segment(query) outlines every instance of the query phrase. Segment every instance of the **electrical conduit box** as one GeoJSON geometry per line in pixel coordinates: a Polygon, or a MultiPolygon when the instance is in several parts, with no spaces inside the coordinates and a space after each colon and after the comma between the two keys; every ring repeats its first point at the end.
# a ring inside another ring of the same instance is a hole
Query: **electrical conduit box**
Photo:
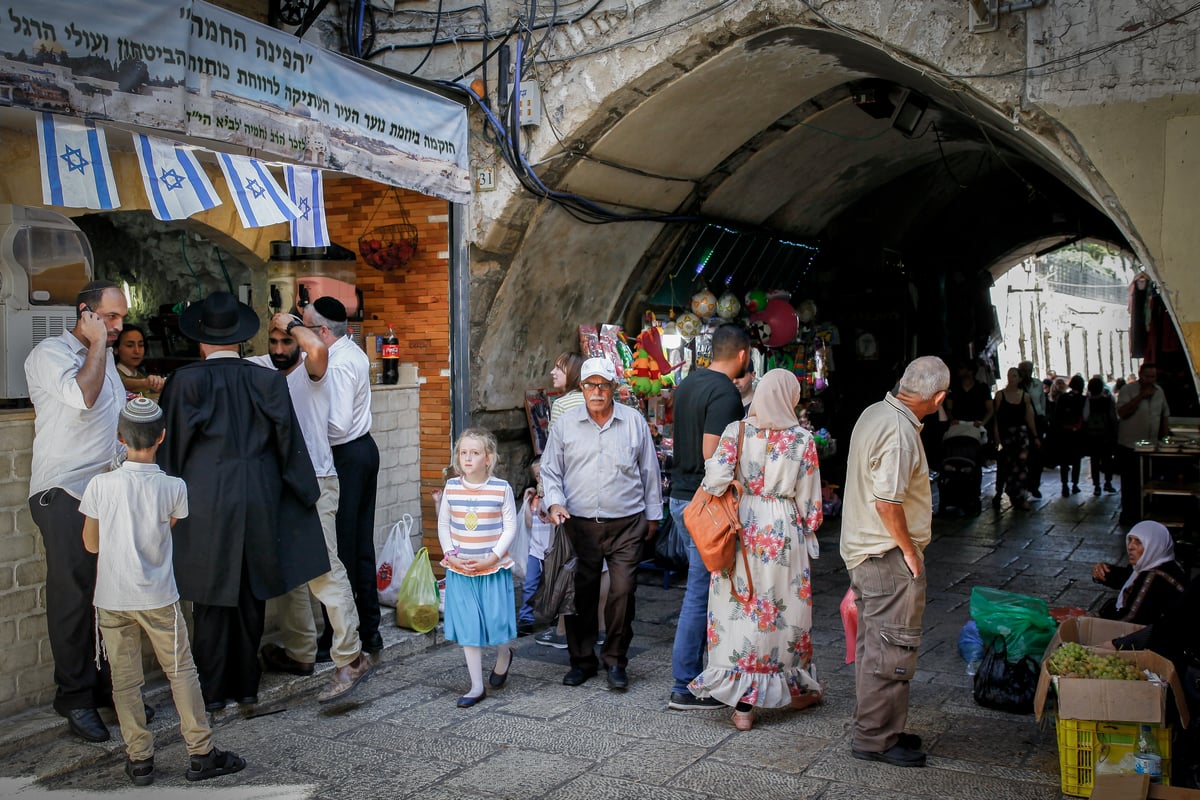
{"type": "Polygon", "coordinates": [[[74,327],[76,320],[75,300],[79,292],[93,276],[93,254],[86,236],[68,217],[46,209],[0,204],[0,399],[17,399],[29,397],[23,365],[31,350],[44,339],[60,335],[74,327]]]}

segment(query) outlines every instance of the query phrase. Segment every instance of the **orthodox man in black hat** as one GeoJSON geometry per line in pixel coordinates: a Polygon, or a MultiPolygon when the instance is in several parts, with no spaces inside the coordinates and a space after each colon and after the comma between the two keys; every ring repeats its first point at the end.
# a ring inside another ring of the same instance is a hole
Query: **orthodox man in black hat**
{"type": "Polygon", "coordinates": [[[193,651],[207,710],[222,709],[230,699],[244,705],[256,703],[261,671],[257,655],[264,624],[264,602],[329,571],[330,567],[316,506],[320,491],[283,375],[241,360],[238,345],[256,334],[260,322],[252,309],[227,292],[216,292],[185,310],[180,319],[180,332],[198,343],[203,360],[180,368],[169,378],[161,396],[168,433],[156,459],[165,471],[186,481],[192,513],[174,527],[174,566],[180,597],[193,602],[194,630],[193,651]]]}

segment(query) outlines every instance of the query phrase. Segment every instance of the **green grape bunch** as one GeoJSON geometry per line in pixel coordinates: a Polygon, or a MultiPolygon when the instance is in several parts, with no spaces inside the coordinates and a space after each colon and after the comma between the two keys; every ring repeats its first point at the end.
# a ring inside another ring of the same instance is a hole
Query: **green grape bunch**
{"type": "Polygon", "coordinates": [[[1069,642],[1061,645],[1049,659],[1047,663],[1048,672],[1055,676],[1095,679],[1132,680],[1145,680],[1145,677],[1135,664],[1124,660],[1115,655],[1102,655],[1091,652],[1078,643],[1069,642]]]}

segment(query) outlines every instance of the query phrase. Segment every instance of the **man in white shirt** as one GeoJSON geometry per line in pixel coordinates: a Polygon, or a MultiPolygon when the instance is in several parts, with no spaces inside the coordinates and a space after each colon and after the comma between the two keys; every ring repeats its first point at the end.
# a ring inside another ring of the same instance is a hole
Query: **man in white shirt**
{"type": "MultiPolygon", "coordinates": [[[[319,297],[303,310],[304,325],[316,333],[328,349],[329,361],[326,378],[330,392],[329,441],[341,487],[336,522],[339,557],[345,566],[354,595],[359,617],[359,634],[363,648],[369,655],[378,656],[384,644],[379,631],[380,611],[375,579],[376,559],[374,540],[376,494],[379,465],[379,450],[370,434],[371,416],[370,362],[365,352],[347,336],[347,313],[343,304],[333,297],[319,297]]],[[[330,625],[320,640],[322,650],[329,646],[330,625]]]]}
{"type": "Polygon", "coordinates": [[[1138,440],[1154,441],[1169,435],[1170,410],[1164,391],[1157,383],[1157,366],[1148,362],[1140,366],[1137,380],[1123,386],[1116,399],[1116,409],[1118,417],[1118,430],[1116,452],[1121,479],[1122,507],[1119,521],[1129,526],[1139,521],[1141,510],[1141,463],[1135,449],[1138,440]]]}
{"type": "Polygon", "coordinates": [[[92,611],[96,577],[96,556],[85,551],[81,537],[85,518],[79,511],[80,498],[91,478],[110,469],[119,448],[115,432],[126,394],[111,353],[129,308],[120,288],[108,281],[94,281],[83,287],[77,298],[77,322],[72,330],[39,342],[25,361],[25,375],[36,412],[29,496],[31,514],[42,535],[46,556],[46,602],[48,635],[54,660],[55,710],[68,719],[69,730],[88,741],[104,741],[111,737],[95,708],[111,704],[111,685],[106,662],[97,663],[92,611]]]}
{"type": "Polygon", "coordinates": [[[271,321],[268,355],[250,357],[245,360],[282,373],[287,377],[288,388],[320,488],[317,506],[331,570],[284,595],[281,628],[284,645],[266,644],[260,654],[268,670],[305,676],[313,673],[317,648],[317,632],[310,599],[310,591],[322,604],[329,618],[332,635],[331,657],[336,669],[329,685],[318,697],[319,702],[325,703],[344,698],[371,672],[371,662],[363,656],[358,632],[359,620],[345,568],[337,555],[336,518],[339,494],[339,483],[328,438],[329,394],[325,379],[328,361],[327,349],[316,333],[306,328],[301,320],[287,313],[277,313],[271,321]]]}

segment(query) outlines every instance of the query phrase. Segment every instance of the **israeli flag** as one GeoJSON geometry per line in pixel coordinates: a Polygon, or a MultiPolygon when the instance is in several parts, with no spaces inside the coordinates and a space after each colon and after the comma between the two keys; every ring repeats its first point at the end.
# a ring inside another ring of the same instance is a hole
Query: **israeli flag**
{"type": "Polygon", "coordinates": [[[264,162],[256,158],[220,153],[218,159],[244,228],[262,227],[292,221],[301,215],[299,211],[273,177],[264,162]]]}
{"type": "Polygon", "coordinates": [[[143,182],[154,216],[160,220],[186,219],[196,213],[210,209],[222,203],[194,153],[188,148],[176,142],[139,134],[134,137],[135,149],[142,174],[143,182]]]}
{"type": "Polygon", "coordinates": [[[40,155],[43,202],[48,206],[100,209],[118,209],[120,203],[110,161],[104,132],[90,121],[78,122],[43,111],[35,118],[40,155]]]}
{"type": "Polygon", "coordinates": [[[324,206],[322,170],[314,168],[288,166],[284,169],[289,197],[299,211],[299,215],[291,224],[291,244],[296,247],[324,247],[330,245],[324,206]]]}

